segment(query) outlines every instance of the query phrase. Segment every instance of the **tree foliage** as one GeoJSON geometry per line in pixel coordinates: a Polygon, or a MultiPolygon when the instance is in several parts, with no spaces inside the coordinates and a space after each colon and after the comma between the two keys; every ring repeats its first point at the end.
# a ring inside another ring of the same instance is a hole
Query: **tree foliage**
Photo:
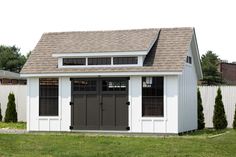
{"type": "Polygon", "coordinates": [[[197,93],[198,99],[198,129],[201,130],[199,129],[204,129],[205,127],[205,125],[204,118],[205,120],[204,116],[202,103],[201,94],[199,90],[199,88],[197,93]]]}
{"type": "Polygon", "coordinates": [[[8,97],[7,109],[6,110],[4,121],[7,122],[17,122],[17,114],[16,110],[15,97],[13,93],[10,93],[8,97]]]}
{"type": "Polygon", "coordinates": [[[220,60],[216,54],[211,51],[207,51],[207,53],[203,55],[202,55],[201,59],[201,63],[203,75],[202,84],[211,85],[215,85],[222,84],[222,80],[220,74],[220,72],[218,70],[218,66],[220,62],[220,60]]]}
{"type": "Polygon", "coordinates": [[[236,104],[235,106],[235,110],[233,123],[233,128],[236,129],[236,104]]]}
{"type": "Polygon", "coordinates": [[[19,53],[20,49],[14,46],[5,46],[1,45],[0,48],[0,69],[5,70],[11,71],[14,72],[20,72],[21,69],[26,61],[26,57],[23,55],[19,53]]]}
{"type": "Polygon", "coordinates": [[[217,93],[217,95],[215,99],[214,113],[213,118],[213,125],[215,129],[225,129],[227,127],[228,123],[226,117],[223,103],[222,98],[221,90],[222,89],[218,88],[217,93]]]}
{"type": "Polygon", "coordinates": [[[1,108],[1,103],[0,105],[0,123],[2,121],[2,117],[1,108]]]}

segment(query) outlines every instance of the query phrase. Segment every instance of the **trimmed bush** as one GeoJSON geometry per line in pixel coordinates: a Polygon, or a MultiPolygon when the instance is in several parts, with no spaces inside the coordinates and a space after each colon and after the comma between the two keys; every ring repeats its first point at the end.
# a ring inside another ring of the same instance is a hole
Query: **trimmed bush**
{"type": "Polygon", "coordinates": [[[1,103],[0,105],[0,121],[2,121],[2,117],[1,110],[1,103]]]}
{"type": "Polygon", "coordinates": [[[223,103],[222,98],[221,90],[222,89],[218,88],[217,93],[217,95],[215,99],[214,113],[213,118],[213,124],[214,128],[218,130],[221,129],[225,129],[227,127],[228,123],[226,117],[223,103]]]}
{"type": "Polygon", "coordinates": [[[199,90],[199,88],[197,93],[198,99],[198,130],[204,129],[205,127],[204,119],[203,108],[202,103],[201,94],[199,90]]]}
{"type": "Polygon", "coordinates": [[[8,97],[7,109],[6,109],[4,121],[7,122],[17,122],[17,114],[16,110],[15,97],[13,93],[10,93],[8,97]]]}
{"type": "Polygon", "coordinates": [[[233,129],[235,129],[236,131],[236,104],[235,106],[235,110],[233,123],[233,129]]]}

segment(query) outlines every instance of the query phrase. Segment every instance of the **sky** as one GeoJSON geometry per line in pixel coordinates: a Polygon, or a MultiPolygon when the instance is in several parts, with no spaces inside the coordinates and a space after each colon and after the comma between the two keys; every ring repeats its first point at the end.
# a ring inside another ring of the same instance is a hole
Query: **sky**
{"type": "Polygon", "coordinates": [[[236,61],[236,1],[234,0],[0,0],[0,45],[5,45],[10,46],[15,45],[21,49],[20,53],[25,54],[34,49],[42,34],[46,32],[77,31],[102,30],[132,29],[147,28],[180,27],[195,27],[198,42],[199,52],[203,54],[210,50],[217,54],[222,59],[230,61],[228,62],[236,61]]]}

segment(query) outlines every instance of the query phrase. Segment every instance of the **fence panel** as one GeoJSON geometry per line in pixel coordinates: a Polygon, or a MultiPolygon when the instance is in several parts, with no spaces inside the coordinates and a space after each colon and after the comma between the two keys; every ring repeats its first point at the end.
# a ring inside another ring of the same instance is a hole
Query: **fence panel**
{"type": "Polygon", "coordinates": [[[16,108],[18,116],[18,121],[26,121],[26,110],[27,86],[25,85],[0,85],[0,100],[2,112],[3,118],[5,115],[5,111],[7,107],[8,97],[8,96],[10,92],[14,93],[15,97],[16,108]]]}
{"type": "Polygon", "coordinates": [[[232,126],[234,115],[236,100],[236,86],[199,86],[199,89],[201,93],[202,101],[204,112],[206,127],[213,127],[213,123],[212,122],[214,109],[215,101],[215,96],[216,98],[218,88],[220,87],[222,92],[222,99],[224,104],[224,108],[225,110],[229,128],[232,128],[232,126]]]}

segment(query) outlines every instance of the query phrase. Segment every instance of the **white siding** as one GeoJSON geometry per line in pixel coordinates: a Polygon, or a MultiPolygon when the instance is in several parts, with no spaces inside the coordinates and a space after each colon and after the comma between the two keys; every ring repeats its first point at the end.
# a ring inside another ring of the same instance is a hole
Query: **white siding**
{"type": "Polygon", "coordinates": [[[141,76],[138,76],[134,77],[130,77],[129,95],[131,106],[130,104],[129,119],[129,123],[131,128],[130,132],[156,133],[178,133],[178,81],[178,77],[176,76],[165,76],[164,79],[164,117],[142,117],[142,78],[141,76]]]}
{"type": "Polygon", "coordinates": [[[26,104],[27,86],[25,85],[0,85],[0,101],[3,118],[5,116],[5,112],[7,107],[8,100],[8,96],[10,92],[14,93],[15,97],[16,108],[18,121],[22,121],[25,122],[26,120],[26,104]]]}
{"type": "MultiPolygon", "coordinates": [[[[129,110],[129,120],[130,132],[156,133],[178,133],[178,76],[177,75],[173,76],[164,76],[164,117],[142,117],[142,76],[131,76],[129,82],[129,99],[130,103],[129,110]]],[[[69,103],[71,99],[71,83],[69,77],[59,77],[59,115],[54,117],[49,117],[45,116],[41,117],[39,115],[39,78],[29,78],[28,81],[28,124],[27,129],[31,131],[70,131],[69,128],[71,121],[71,111],[69,103]]]]}
{"type": "MultiPolygon", "coordinates": [[[[179,76],[179,132],[183,132],[197,129],[197,78],[194,61],[192,58],[192,63],[191,65],[187,63],[185,64],[184,69],[182,73],[183,74],[179,76]]],[[[192,57],[191,47],[188,52],[188,55],[192,57]]]]}
{"type": "Polygon", "coordinates": [[[58,116],[39,116],[39,78],[29,78],[28,81],[28,87],[27,100],[28,98],[27,105],[27,130],[34,131],[71,131],[69,130],[70,122],[70,107],[69,103],[71,98],[70,94],[71,88],[71,86],[69,78],[65,77],[60,77],[59,80],[59,102],[58,107],[59,109],[58,116]]]}
{"type": "MultiPolygon", "coordinates": [[[[219,86],[199,86],[200,93],[201,93],[203,107],[204,111],[203,109],[205,120],[205,127],[213,127],[213,122],[212,124],[215,101],[215,98],[217,94],[217,89],[218,91],[219,86]]],[[[220,86],[222,94],[222,99],[224,106],[225,111],[227,120],[228,122],[228,127],[231,128],[232,128],[232,126],[234,115],[236,100],[236,94],[235,96],[236,90],[236,86],[220,86]]]]}

